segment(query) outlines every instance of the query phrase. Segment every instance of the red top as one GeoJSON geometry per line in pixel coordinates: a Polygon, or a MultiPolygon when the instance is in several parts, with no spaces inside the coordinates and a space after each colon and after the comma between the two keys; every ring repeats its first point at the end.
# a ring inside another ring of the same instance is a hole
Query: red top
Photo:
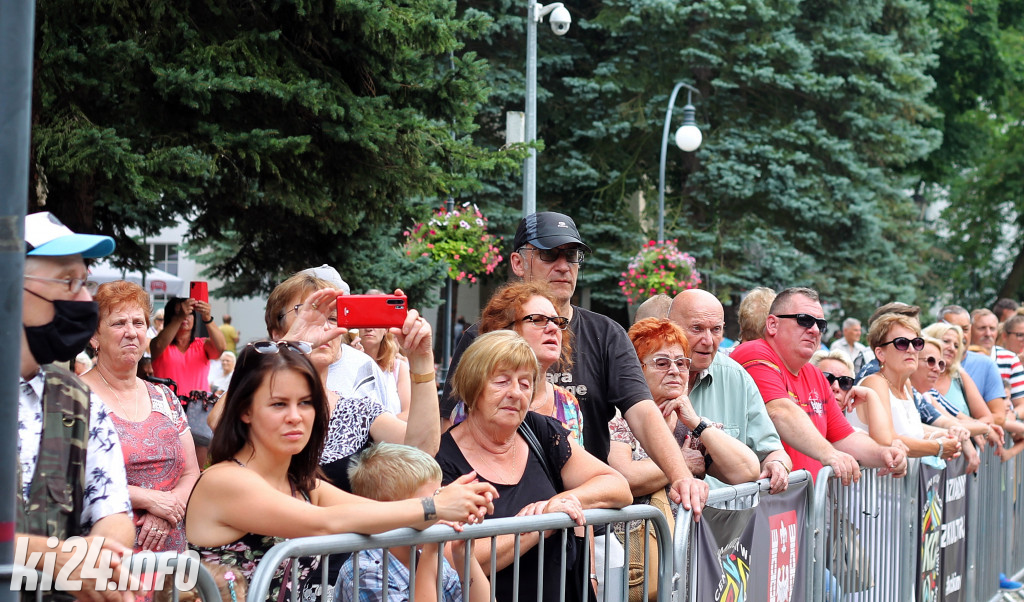
{"type": "MultiPolygon", "coordinates": [[[[854,432],[835,399],[827,380],[818,368],[808,363],[795,375],[790,372],[776,352],[762,339],[742,343],[731,352],[730,358],[741,364],[753,378],[765,402],[780,399],[790,399],[805,411],[818,431],[831,443],[841,440],[854,432]]],[[[795,450],[787,441],[783,440],[783,445],[793,462],[793,469],[808,469],[814,478],[822,467],[820,462],[795,450]]]]}
{"type": "Polygon", "coordinates": [[[177,385],[178,394],[183,397],[188,395],[193,390],[209,391],[208,377],[209,373],[209,360],[217,358],[208,357],[205,348],[206,338],[196,338],[183,354],[173,342],[166,347],[163,353],[152,361],[155,377],[173,379],[177,385]]]}

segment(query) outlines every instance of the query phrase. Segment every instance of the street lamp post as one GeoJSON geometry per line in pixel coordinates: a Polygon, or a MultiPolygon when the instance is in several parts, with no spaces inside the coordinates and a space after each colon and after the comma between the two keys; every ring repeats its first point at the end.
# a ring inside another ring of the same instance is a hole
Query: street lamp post
{"type": "Polygon", "coordinates": [[[683,125],[676,131],[675,140],[677,145],[682,151],[691,152],[697,150],[702,143],[702,134],[695,121],[695,108],[692,104],[692,92],[700,94],[699,90],[687,84],[681,82],[676,84],[670,96],[663,127],[663,135],[661,143],[659,178],[659,189],[658,238],[659,243],[664,241],[664,216],[665,212],[664,199],[665,186],[666,154],[670,126],[676,97],[680,89],[685,87],[688,91],[687,103],[683,108],[683,125]]]}
{"type": "MultiPolygon", "coordinates": [[[[525,106],[525,141],[528,145],[536,139],[537,52],[537,24],[550,13],[549,21],[554,34],[561,36],[567,32],[571,23],[571,15],[560,1],[544,6],[532,0],[528,0],[527,25],[526,101],[525,106]]],[[[536,212],[536,164],[537,156],[536,149],[530,147],[523,169],[523,217],[536,212]]]]}

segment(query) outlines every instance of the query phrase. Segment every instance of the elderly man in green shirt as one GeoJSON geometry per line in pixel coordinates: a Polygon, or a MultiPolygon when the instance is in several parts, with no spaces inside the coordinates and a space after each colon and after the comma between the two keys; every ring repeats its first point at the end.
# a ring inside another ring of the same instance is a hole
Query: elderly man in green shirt
{"type": "MultiPolygon", "coordinates": [[[[767,412],[765,404],[752,378],[740,365],[723,354],[718,354],[718,349],[724,337],[724,308],[717,298],[709,292],[691,288],[677,295],[669,309],[669,318],[683,329],[689,343],[691,359],[689,400],[697,413],[711,421],[723,424],[725,432],[740,440],[755,452],[760,462],[761,472],[759,478],[769,478],[771,493],[783,492],[788,486],[788,478],[792,463],[767,412]]],[[[706,479],[712,488],[725,486],[709,475],[706,479]]]]}

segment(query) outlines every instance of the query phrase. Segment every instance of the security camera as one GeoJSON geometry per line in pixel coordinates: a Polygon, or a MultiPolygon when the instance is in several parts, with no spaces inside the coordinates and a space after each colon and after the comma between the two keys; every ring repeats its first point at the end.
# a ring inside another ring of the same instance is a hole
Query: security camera
{"type": "Polygon", "coordinates": [[[569,11],[563,6],[559,4],[550,14],[549,20],[552,31],[559,36],[565,35],[568,31],[572,20],[569,11]]]}

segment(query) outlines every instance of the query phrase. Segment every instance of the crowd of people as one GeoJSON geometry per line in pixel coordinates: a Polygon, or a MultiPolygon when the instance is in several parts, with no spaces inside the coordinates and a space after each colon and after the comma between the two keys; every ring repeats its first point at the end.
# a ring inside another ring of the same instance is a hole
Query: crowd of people
{"type": "MultiPolygon", "coordinates": [[[[362,329],[358,340],[337,324],[337,296],[351,292],[338,273],[325,265],[286,278],[269,296],[265,314],[267,336],[242,345],[229,316],[217,327],[208,302],[173,298],[156,312],[143,288],[121,280],[92,288],[85,260],[113,253],[112,238],[74,233],[45,211],[25,218],[26,254],[20,367],[18,532],[32,551],[53,551],[46,538],[93,537],[112,552],[193,550],[219,574],[243,587],[268,549],[287,538],[338,533],[375,533],[402,527],[424,528],[441,520],[455,529],[493,517],[565,513],[580,525],[566,547],[567,590],[561,598],[558,572],[544,572],[543,600],[601,596],[604,576],[626,566],[621,540],[629,534],[597,529],[587,551],[583,511],[665,500],[665,507],[690,509],[698,520],[711,488],[765,478],[772,492],[785,491],[791,470],[829,467],[844,484],[856,482],[865,466],[900,479],[911,456],[936,464],[963,454],[972,473],[986,452],[1008,459],[1024,448],[1024,425],[1017,410],[1024,402],[1024,311],[1008,300],[971,312],[950,304],[924,327],[918,307],[896,302],[882,306],[864,323],[850,316],[827,348],[829,328],[817,290],[755,288],[739,304],[740,344],[725,348],[725,309],[711,292],[694,289],[645,301],[628,331],[609,318],[573,304],[579,270],[590,250],[567,215],[542,211],[521,220],[510,257],[512,281],[494,292],[476,324],[464,325],[439,397],[432,326],[412,308],[401,327],[362,329]]],[[[468,559],[465,544],[423,546],[414,576],[432,584],[441,569],[444,600],[462,599],[463,576],[473,601],[489,598],[487,567],[495,557],[497,600],[510,598],[514,580],[529,584],[541,552],[546,566],[559,566],[561,546],[538,546],[542,534],[477,541],[468,559]]],[[[295,588],[305,600],[316,596],[381,599],[386,563],[388,591],[408,594],[414,564],[408,549],[332,559],[327,577],[316,559],[302,559],[293,583],[287,566],[277,567],[269,596],[277,600],[295,588]],[[337,590],[319,591],[325,577],[337,590]]],[[[102,591],[87,577],[76,597],[89,600],[161,597],[162,591],[102,591]]],[[[58,546],[55,572],[73,559],[58,546]]]]}

